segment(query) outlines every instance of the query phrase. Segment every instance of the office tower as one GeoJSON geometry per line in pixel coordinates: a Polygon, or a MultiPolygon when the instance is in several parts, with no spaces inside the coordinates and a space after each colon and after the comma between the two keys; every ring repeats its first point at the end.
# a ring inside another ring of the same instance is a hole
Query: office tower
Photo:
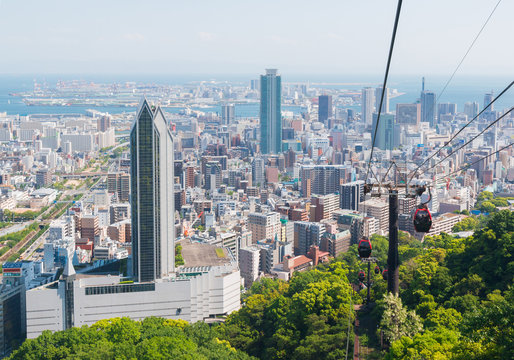
{"type": "Polygon", "coordinates": [[[301,193],[302,197],[309,197],[313,194],[324,195],[338,192],[341,184],[345,182],[348,175],[351,169],[343,165],[303,165],[300,169],[301,193]]]}
{"type": "Polygon", "coordinates": [[[252,165],[252,184],[255,186],[264,186],[265,182],[265,162],[263,158],[258,157],[253,160],[252,165]]]}
{"type": "Polygon", "coordinates": [[[110,193],[117,193],[119,201],[124,202],[129,201],[130,187],[130,175],[126,173],[108,173],[107,178],[107,191],[110,193]]]}
{"type": "Polygon", "coordinates": [[[217,161],[210,161],[205,164],[206,172],[205,170],[204,188],[207,190],[214,190],[218,189],[222,182],[222,168],[221,164],[217,161]]]}
{"type": "Polygon", "coordinates": [[[259,91],[260,89],[260,83],[259,79],[254,79],[256,80],[251,80],[250,83],[250,88],[251,90],[255,90],[259,91]]]}
{"type": "Polygon", "coordinates": [[[39,187],[43,187],[50,184],[52,179],[52,174],[49,169],[41,169],[36,171],[36,185],[39,189],[39,187]]]}
{"type": "Polygon", "coordinates": [[[235,106],[232,104],[228,104],[226,105],[222,105],[222,124],[228,125],[229,124],[233,123],[233,122],[235,118],[235,106]]]}
{"type": "MultiPolygon", "coordinates": [[[[383,114],[385,113],[389,113],[389,89],[387,88],[386,87],[383,100],[381,113],[383,114]]],[[[375,107],[377,113],[379,108],[383,90],[383,86],[375,89],[375,107]]]]}
{"type": "Polygon", "coordinates": [[[341,185],[340,198],[340,209],[347,209],[356,211],[360,211],[359,205],[364,199],[364,181],[360,180],[348,183],[341,185]]]}
{"type": "Polygon", "coordinates": [[[436,123],[435,118],[436,100],[436,96],[434,92],[428,91],[423,91],[421,94],[421,121],[430,123],[430,127],[435,127],[436,123]]]}
{"type": "MultiPolygon", "coordinates": [[[[494,98],[494,93],[491,91],[490,93],[486,93],[484,96],[484,101],[483,108],[484,108],[492,102],[494,98]]],[[[494,111],[494,104],[490,104],[492,105],[486,110],[489,111],[494,111]]]]}
{"type": "Polygon", "coordinates": [[[110,120],[110,116],[102,116],[97,119],[97,130],[101,132],[104,132],[108,130],[111,126],[110,120]]]}
{"type": "Polygon", "coordinates": [[[421,118],[421,106],[418,102],[418,104],[396,104],[396,123],[403,125],[413,125],[418,126],[420,122],[421,118]]]}
{"type": "Polygon", "coordinates": [[[265,214],[259,213],[250,213],[248,216],[248,223],[249,229],[252,233],[252,242],[256,243],[257,241],[269,239],[273,240],[281,234],[281,229],[280,214],[276,212],[269,212],[265,214]]]}
{"type": "Polygon", "coordinates": [[[276,154],[282,152],[282,129],[281,106],[281,76],[277,74],[277,69],[266,69],[266,75],[261,75],[260,119],[260,152],[263,154],[276,154]]]}
{"type": "Polygon", "coordinates": [[[440,103],[437,105],[438,113],[437,111],[437,116],[438,120],[440,120],[442,115],[455,115],[457,111],[457,104],[453,103],[440,103]]]}
{"type": "Polygon", "coordinates": [[[375,137],[375,146],[378,148],[384,150],[391,150],[395,147],[395,143],[399,143],[397,140],[401,133],[395,133],[394,115],[390,114],[381,114],[379,123],[377,128],[376,124],[378,120],[378,114],[374,112],[373,116],[372,133],[372,139],[375,137]],[[377,129],[377,134],[376,139],[375,136],[375,129],[377,129]]]}
{"type": "Polygon", "coordinates": [[[468,116],[468,120],[470,120],[477,116],[479,112],[479,103],[477,102],[466,102],[464,106],[464,113],[468,116]]]}
{"type": "Polygon", "coordinates": [[[372,125],[372,115],[374,111],[374,89],[370,87],[362,88],[361,103],[361,110],[362,122],[367,125],[372,125]]]}
{"type": "Polygon", "coordinates": [[[139,108],[130,134],[131,158],[132,255],[133,275],[138,282],[152,281],[165,276],[174,271],[174,244],[175,240],[174,201],[173,185],[174,181],[174,165],[173,140],[166,120],[160,107],[151,106],[145,98],[139,108]]]}
{"type": "Polygon", "coordinates": [[[295,255],[306,255],[312,245],[319,246],[322,238],[326,231],[324,223],[306,222],[300,221],[294,223],[295,243],[294,241],[295,249],[295,255]]]}
{"type": "Polygon", "coordinates": [[[319,122],[326,123],[329,118],[332,118],[333,115],[332,110],[332,96],[330,95],[321,95],[318,99],[318,120],[319,122]]]}

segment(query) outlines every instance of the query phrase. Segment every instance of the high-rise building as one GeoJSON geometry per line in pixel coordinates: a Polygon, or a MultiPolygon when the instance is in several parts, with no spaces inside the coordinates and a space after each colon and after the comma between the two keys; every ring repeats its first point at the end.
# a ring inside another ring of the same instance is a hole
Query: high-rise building
{"type": "Polygon", "coordinates": [[[96,236],[100,236],[100,232],[98,216],[94,215],[85,215],[80,219],[81,229],[81,238],[90,241],[94,242],[96,236]]]}
{"type": "Polygon", "coordinates": [[[250,213],[248,217],[248,221],[249,229],[252,233],[252,242],[256,243],[257,241],[270,239],[273,240],[281,234],[281,229],[280,214],[276,212],[269,212],[265,214],[259,213],[250,213]]]}
{"type": "Polygon", "coordinates": [[[294,241],[295,249],[295,255],[306,255],[312,245],[319,246],[322,238],[326,231],[324,223],[308,222],[298,221],[300,222],[295,222],[294,226],[295,242],[294,241]]]}
{"type": "Polygon", "coordinates": [[[321,95],[318,99],[318,121],[324,123],[326,123],[329,118],[332,118],[333,114],[332,107],[332,96],[330,95],[321,95]]]}
{"type": "Polygon", "coordinates": [[[175,240],[174,201],[173,185],[174,181],[174,154],[173,139],[165,117],[160,107],[151,106],[145,98],[140,106],[130,134],[131,158],[131,188],[132,254],[133,276],[140,282],[152,281],[165,276],[174,271],[174,245],[175,240]]]}
{"type": "Polygon", "coordinates": [[[359,205],[364,199],[364,181],[360,180],[348,183],[341,185],[340,198],[340,209],[347,209],[357,211],[359,210],[359,205]]]}
{"type": "Polygon", "coordinates": [[[105,132],[106,131],[110,128],[111,124],[110,119],[111,121],[110,116],[102,116],[97,119],[97,130],[101,132],[105,132]]]}
{"type": "Polygon", "coordinates": [[[309,197],[313,194],[324,195],[338,192],[340,189],[340,185],[346,181],[347,176],[351,169],[343,165],[305,165],[300,168],[301,191],[302,197],[309,197]]]}
{"type": "Polygon", "coordinates": [[[421,121],[430,123],[430,127],[435,127],[436,123],[435,119],[436,113],[435,114],[436,108],[436,96],[434,92],[428,91],[423,91],[421,94],[421,121]]]}
{"type": "Polygon", "coordinates": [[[360,209],[366,213],[367,215],[377,219],[378,223],[378,227],[382,232],[383,235],[389,231],[389,206],[387,202],[381,199],[374,198],[365,201],[360,204],[360,209]]]}
{"type": "MultiPolygon", "coordinates": [[[[389,113],[389,89],[387,88],[386,87],[383,100],[381,113],[383,114],[385,113],[389,113]]],[[[380,106],[380,105],[383,89],[383,87],[379,87],[375,89],[375,107],[377,113],[380,106]]]]}
{"type": "MultiPolygon", "coordinates": [[[[483,108],[487,107],[492,101],[494,97],[494,93],[491,91],[490,93],[486,93],[484,96],[484,99],[483,108]]],[[[494,104],[490,104],[492,105],[486,110],[490,111],[494,111],[494,104]]]]}
{"type": "Polygon", "coordinates": [[[397,143],[396,139],[400,134],[395,132],[394,115],[390,114],[381,114],[379,123],[377,128],[376,124],[378,120],[378,114],[374,112],[373,116],[372,135],[372,140],[375,137],[375,145],[378,148],[384,150],[391,150],[395,147],[395,143],[397,143]],[[376,139],[375,136],[375,129],[377,130],[377,134],[376,139]]]}
{"type": "Polygon", "coordinates": [[[43,187],[50,184],[52,179],[52,174],[49,169],[41,169],[36,171],[36,186],[39,187],[43,187]]]}
{"type": "Polygon", "coordinates": [[[464,105],[464,113],[468,116],[468,120],[470,120],[477,116],[479,112],[479,103],[477,102],[466,102],[464,105]]]}
{"type": "Polygon", "coordinates": [[[264,154],[277,154],[282,152],[282,128],[281,105],[281,76],[277,74],[277,69],[266,69],[266,75],[261,75],[260,117],[260,151],[264,154]]]}
{"type": "Polygon", "coordinates": [[[252,184],[256,186],[264,186],[265,182],[265,162],[263,158],[259,157],[258,157],[253,160],[252,165],[252,184]]]}
{"type": "Polygon", "coordinates": [[[438,122],[440,122],[443,115],[455,115],[457,112],[457,104],[453,103],[440,103],[436,105],[438,110],[437,114],[438,122]]]}
{"type": "Polygon", "coordinates": [[[311,213],[315,217],[311,217],[311,221],[318,222],[325,219],[331,219],[334,212],[339,209],[339,195],[335,193],[324,195],[316,195],[311,198],[311,213]]]}
{"type": "Polygon", "coordinates": [[[396,104],[396,123],[403,125],[414,125],[418,126],[420,122],[421,118],[421,106],[418,102],[417,104],[396,104]]]}
{"type": "Polygon", "coordinates": [[[117,172],[119,173],[108,173],[107,178],[107,191],[110,193],[115,193],[118,195],[118,199],[122,202],[126,202],[129,201],[130,187],[130,175],[126,173],[117,172]]]}
{"type": "Polygon", "coordinates": [[[362,121],[367,125],[372,125],[372,115],[374,111],[374,89],[370,87],[362,88],[361,103],[361,111],[362,121]]]}
{"type": "Polygon", "coordinates": [[[222,111],[221,115],[222,119],[222,124],[226,125],[230,124],[234,121],[235,117],[235,106],[232,104],[227,104],[222,106],[222,111]]]}

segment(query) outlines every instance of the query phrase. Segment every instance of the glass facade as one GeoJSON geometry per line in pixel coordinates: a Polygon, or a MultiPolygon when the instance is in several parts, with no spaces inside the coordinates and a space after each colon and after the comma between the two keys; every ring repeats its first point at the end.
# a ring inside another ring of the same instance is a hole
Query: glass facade
{"type": "Polygon", "coordinates": [[[173,140],[168,129],[168,125],[160,109],[151,107],[145,99],[140,109],[131,132],[131,195],[133,275],[137,282],[148,282],[164,276],[174,269],[173,261],[174,239],[173,228],[169,225],[174,223],[174,212],[173,208],[174,193],[164,188],[168,186],[173,187],[173,140]]]}
{"type": "Polygon", "coordinates": [[[134,275],[140,282],[151,281],[156,278],[155,270],[156,268],[156,244],[154,236],[155,225],[154,208],[154,198],[157,197],[154,181],[154,142],[153,136],[154,132],[153,119],[150,108],[145,104],[142,109],[134,127],[131,136],[132,143],[131,148],[132,159],[131,163],[132,195],[132,220],[133,226],[132,237],[132,241],[134,268],[134,275]]]}
{"type": "Polygon", "coordinates": [[[85,287],[85,295],[97,295],[110,294],[127,293],[140,292],[151,291],[155,291],[155,283],[147,283],[143,284],[125,284],[115,285],[99,286],[85,287]]]}
{"type": "Polygon", "coordinates": [[[276,70],[267,71],[269,72],[265,75],[261,75],[260,119],[260,150],[262,154],[276,154],[282,152],[282,128],[281,105],[281,77],[276,75],[276,70]]]}

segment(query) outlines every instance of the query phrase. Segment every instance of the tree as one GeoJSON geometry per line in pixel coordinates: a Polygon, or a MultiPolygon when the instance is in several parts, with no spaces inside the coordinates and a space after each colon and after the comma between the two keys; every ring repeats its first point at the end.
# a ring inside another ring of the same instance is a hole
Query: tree
{"type": "Polygon", "coordinates": [[[409,337],[413,336],[422,330],[422,325],[421,320],[417,314],[413,311],[409,311],[403,307],[401,298],[391,293],[389,293],[384,296],[384,304],[383,302],[384,309],[381,321],[380,322],[380,328],[383,332],[384,338],[388,343],[392,343],[397,340],[405,336],[409,337]]]}
{"type": "Polygon", "coordinates": [[[432,359],[439,360],[449,359],[453,357],[455,347],[459,344],[460,334],[456,331],[450,330],[443,327],[440,327],[433,331],[427,330],[422,334],[416,334],[413,338],[403,337],[392,344],[390,350],[385,359],[390,360],[432,359]]]}
{"type": "Polygon", "coordinates": [[[472,217],[467,217],[459,222],[459,223],[455,224],[453,228],[452,227],[452,232],[457,232],[473,230],[477,229],[479,225],[479,221],[476,218],[472,217]]]}

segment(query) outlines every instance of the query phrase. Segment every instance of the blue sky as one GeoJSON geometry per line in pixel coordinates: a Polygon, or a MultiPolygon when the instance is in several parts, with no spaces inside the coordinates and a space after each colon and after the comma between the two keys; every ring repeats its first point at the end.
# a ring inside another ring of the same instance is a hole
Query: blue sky
{"type": "MultiPolygon", "coordinates": [[[[9,74],[32,73],[153,74],[258,74],[268,67],[278,67],[282,73],[301,74],[381,74],[384,70],[396,5],[396,0],[340,0],[334,1],[236,0],[140,1],[94,0],[82,1],[48,0],[44,1],[0,0],[0,73],[9,74]]],[[[498,0],[404,0],[391,72],[397,74],[449,75],[455,67],[498,0]]],[[[503,0],[458,74],[498,75],[507,79],[514,77],[514,57],[512,15],[514,11],[514,0],[503,0]]]]}

